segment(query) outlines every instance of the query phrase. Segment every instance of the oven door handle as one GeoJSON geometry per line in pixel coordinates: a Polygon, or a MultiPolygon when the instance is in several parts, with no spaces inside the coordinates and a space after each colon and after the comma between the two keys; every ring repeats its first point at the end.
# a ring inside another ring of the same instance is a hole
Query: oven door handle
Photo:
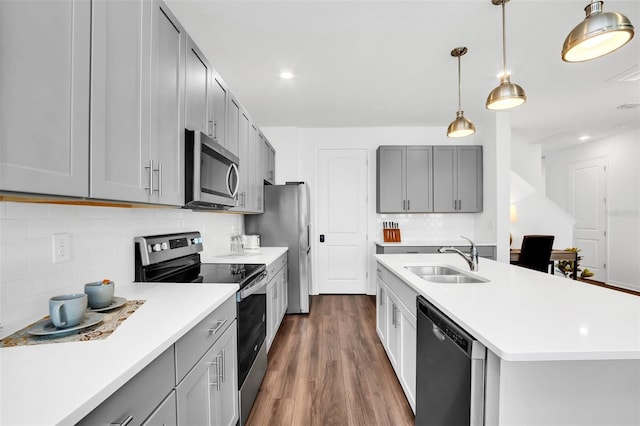
{"type": "Polygon", "coordinates": [[[261,272],[261,274],[253,283],[240,291],[240,301],[254,294],[263,289],[266,285],[266,281],[265,279],[267,275],[267,271],[261,272]]]}

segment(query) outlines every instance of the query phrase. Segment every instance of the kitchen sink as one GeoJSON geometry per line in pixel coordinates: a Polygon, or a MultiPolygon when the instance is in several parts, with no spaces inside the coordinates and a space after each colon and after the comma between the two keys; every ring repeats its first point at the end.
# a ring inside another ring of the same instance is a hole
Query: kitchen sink
{"type": "Polygon", "coordinates": [[[466,273],[456,268],[443,265],[408,265],[403,267],[426,281],[438,283],[452,284],[465,283],[479,283],[490,282],[487,279],[466,273]]]}
{"type": "Polygon", "coordinates": [[[447,266],[435,265],[411,265],[404,268],[421,277],[423,276],[442,275],[460,275],[462,272],[456,269],[447,266]]]}
{"type": "Polygon", "coordinates": [[[442,275],[422,276],[421,278],[427,281],[441,283],[455,284],[458,283],[479,283],[488,282],[488,280],[483,278],[459,274],[461,275],[442,275]]]}

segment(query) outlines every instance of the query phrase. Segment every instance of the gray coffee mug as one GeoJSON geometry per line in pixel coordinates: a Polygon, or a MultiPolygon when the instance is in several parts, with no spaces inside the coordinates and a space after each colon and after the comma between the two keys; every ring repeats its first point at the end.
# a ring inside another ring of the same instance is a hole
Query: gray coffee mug
{"type": "Polygon", "coordinates": [[[85,284],[84,290],[88,297],[88,304],[90,308],[95,309],[105,308],[111,304],[114,296],[114,282],[112,281],[105,282],[106,280],[102,282],[94,282],[85,284]]]}
{"type": "Polygon", "coordinates": [[[49,303],[49,309],[51,321],[56,328],[66,328],[78,325],[82,320],[87,308],[87,294],[69,294],[67,295],[61,295],[50,298],[49,303]]]}

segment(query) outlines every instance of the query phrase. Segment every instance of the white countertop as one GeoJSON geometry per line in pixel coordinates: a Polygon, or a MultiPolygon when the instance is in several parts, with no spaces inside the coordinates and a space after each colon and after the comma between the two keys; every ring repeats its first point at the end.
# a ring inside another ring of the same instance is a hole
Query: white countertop
{"type": "Polygon", "coordinates": [[[377,260],[392,271],[502,359],[508,361],[595,360],[640,359],[640,297],[625,293],[486,259],[480,257],[477,275],[489,279],[489,283],[465,284],[443,284],[426,282],[403,267],[412,264],[441,264],[454,266],[468,273],[469,268],[466,262],[457,254],[376,254],[377,260]]]}
{"type": "Polygon", "coordinates": [[[257,264],[262,264],[269,265],[279,258],[284,253],[289,249],[286,247],[261,247],[258,251],[254,252],[246,251],[244,255],[238,256],[223,254],[206,255],[201,253],[201,261],[204,263],[234,263],[257,264]]]}
{"type": "Polygon", "coordinates": [[[203,285],[199,284],[138,283],[116,286],[116,295],[131,300],[147,300],[106,339],[94,341],[45,344],[4,348],[0,348],[0,425],[30,425],[73,424],[79,421],[175,342],[200,321],[236,292],[238,284],[203,285]]]}
{"type": "MultiPolygon", "coordinates": [[[[414,247],[425,246],[438,246],[436,247],[445,246],[459,246],[468,247],[470,243],[466,240],[462,239],[454,239],[450,240],[404,240],[400,242],[390,242],[376,241],[375,244],[379,246],[389,247],[396,246],[410,246],[414,247]]],[[[478,246],[495,246],[497,243],[477,242],[473,242],[478,246]]]]}

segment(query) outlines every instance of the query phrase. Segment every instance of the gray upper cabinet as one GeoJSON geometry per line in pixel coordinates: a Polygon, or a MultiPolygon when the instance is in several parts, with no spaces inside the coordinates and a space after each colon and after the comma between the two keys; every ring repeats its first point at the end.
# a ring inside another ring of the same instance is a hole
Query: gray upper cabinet
{"type": "Polygon", "coordinates": [[[259,136],[262,142],[262,167],[263,179],[265,183],[271,184],[275,184],[275,150],[261,132],[259,136]]]}
{"type": "Polygon", "coordinates": [[[212,137],[220,144],[227,148],[228,148],[227,135],[227,114],[228,90],[226,85],[220,76],[216,73],[212,73],[212,95],[209,99],[209,106],[213,112],[212,123],[213,127],[212,132],[212,137]]]}
{"type": "Polygon", "coordinates": [[[239,134],[240,112],[241,108],[239,103],[233,94],[229,93],[227,114],[228,112],[227,123],[228,128],[227,135],[227,149],[238,156],[239,153],[239,134]]]}
{"type": "Polygon", "coordinates": [[[187,36],[186,58],[185,63],[186,72],[185,79],[186,83],[185,92],[185,119],[186,127],[191,130],[197,130],[210,135],[212,131],[212,126],[210,123],[208,107],[208,97],[211,96],[210,90],[211,78],[210,80],[211,68],[208,62],[191,38],[187,36]]]}
{"type": "Polygon", "coordinates": [[[149,202],[151,183],[149,125],[149,90],[151,23],[152,3],[143,0],[113,2],[99,1],[93,3],[92,23],[91,92],[91,115],[90,196],[96,198],[144,202],[149,202]]]}
{"type": "Polygon", "coordinates": [[[151,76],[151,108],[150,129],[152,166],[150,170],[152,178],[151,202],[160,204],[183,205],[184,201],[184,110],[184,102],[186,33],[175,17],[161,1],[154,1],[152,13],[151,76]]]}
{"type": "Polygon", "coordinates": [[[481,212],[483,207],[483,169],[482,146],[435,146],[433,154],[434,186],[434,212],[442,213],[447,212],[481,212]]]}
{"type": "Polygon", "coordinates": [[[255,125],[251,125],[251,132],[250,143],[252,146],[252,151],[254,154],[252,159],[254,163],[253,172],[250,183],[251,204],[257,208],[251,210],[257,213],[261,213],[264,212],[264,196],[263,173],[263,159],[264,141],[261,136],[259,129],[255,125]]]}
{"type": "Polygon", "coordinates": [[[88,193],[90,50],[91,3],[83,0],[33,1],[0,1],[0,129],[0,190],[87,197],[88,193]]]}
{"type": "Polygon", "coordinates": [[[380,146],[377,150],[377,213],[421,213],[433,211],[432,202],[432,158],[433,148],[429,146],[380,146]]]}

